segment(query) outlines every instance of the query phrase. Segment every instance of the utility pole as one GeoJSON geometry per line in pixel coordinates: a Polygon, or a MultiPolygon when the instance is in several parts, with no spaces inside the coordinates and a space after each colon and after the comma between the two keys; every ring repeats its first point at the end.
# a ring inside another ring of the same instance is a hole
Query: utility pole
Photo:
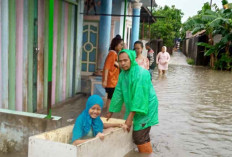
{"type": "Polygon", "coordinates": [[[51,96],[52,98],[52,73],[53,57],[53,27],[54,11],[54,0],[49,0],[49,35],[48,40],[49,44],[48,47],[49,51],[48,49],[48,83],[47,81],[48,85],[48,94],[47,105],[48,103],[47,108],[47,117],[45,118],[50,119],[52,118],[51,112],[52,100],[51,96]]]}
{"type": "Polygon", "coordinates": [[[212,5],[212,0],[210,0],[210,8],[212,5]]]}
{"type": "Polygon", "coordinates": [[[125,37],[125,32],[126,20],[127,6],[127,0],[125,0],[124,5],[124,16],[123,29],[123,37],[122,37],[125,43],[125,39],[124,35],[125,37]]]}

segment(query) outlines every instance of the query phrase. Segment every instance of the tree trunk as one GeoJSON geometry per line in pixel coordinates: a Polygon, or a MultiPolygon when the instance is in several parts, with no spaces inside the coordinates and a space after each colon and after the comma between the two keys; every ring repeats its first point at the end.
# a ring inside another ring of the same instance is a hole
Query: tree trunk
{"type": "MultiPolygon", "coordinates": [[[[229,47],[230,49],[230,41],[226,44],[225,51],[226,49],[226,55],[228,59],[230,56],[229,47]]],[[[225,69],[229,70],[231,67],[230,66],[230,62],[227,62],[227,68],[225,69]]]]}
{"type": "Polygon", "coordinates": [[[212,67],[214,67],[215,59],[214,54],[211,54],[210,57],[210,67],[214,68],[212,67]]]}
{"type": "MultiPolygon", "coordinates": [[[[210,55],[210,67],[214,68],[215,60],[215,54],[214,53],[210,55]]],[[[208,41],[210,45],[213,45],[214,41],[213,40],[213,36],[211,32],[208,36],[209,40],[210,41],[208,41]]]]}

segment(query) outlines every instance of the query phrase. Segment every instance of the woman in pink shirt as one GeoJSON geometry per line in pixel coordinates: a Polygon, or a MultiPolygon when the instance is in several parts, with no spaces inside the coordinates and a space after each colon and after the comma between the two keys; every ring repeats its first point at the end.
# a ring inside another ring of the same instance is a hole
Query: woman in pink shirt
{"type": "Polygon", "coordinates": [[[143,47],[143,43],[140,41],[136,41],[134,44],[134,49],[136,52],[136,61],[138,64],[139,65],[145,69],[147,69],[148,71],[149,67],[149,62],[148,58],[143,56],[142,53],[143,47]]]}
{"type": "Polygon", "coordinates": [[[156,62],[158,65],[158,69],[159,75],[164,75],[166,71],[167,69],[168,71],[168,63],[170,59],[170,56],[168,52],[166,52],[166,48],[167,50],[166,46],[163,46],[162,49],[162,51],[158,53],[157,57],[156,58],[156,62]]]}

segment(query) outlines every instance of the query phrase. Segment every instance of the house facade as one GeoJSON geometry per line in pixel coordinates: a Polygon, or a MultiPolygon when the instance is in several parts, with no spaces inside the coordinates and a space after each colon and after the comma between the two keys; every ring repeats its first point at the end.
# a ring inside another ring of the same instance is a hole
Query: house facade
{"type": "Polygon", "coordinates": [[[0,97],[0,108],[28,112],[35,112],[46,109],[50,105],[54,105],[72,96],[81,91],[81,75],[90,75],[99,70],[103,69],[104,62],[107,55],[111,40],[115,35],[120,34],[123,38],[127,48],[133,48],[133,43],[139,39],[140,10],[142,3],[138,0],[95,0],[93,6],[88,7],[88,0],[0,0],[0,97]],[[126,15],[137,15],[135,16],[126,16],[124,30],[124,17],[126,7],[126,15]]]}
{"type": "Polygon", "coordinates": [[[104,62],[109,50],[111,40],[118,34],[124,39],[125,44],[128,49],[132,48],[135,41],[139,39],[139,23],[140,23],[139,19],[140,11],[142,4],[140,1],[124,0],[95,0],[96,4],[95,9],[92,6],[88,11],[85,7],[84,16],[83,36],[82,59],[82,75],[91,75],[95,72],[103,69],[104,62]],[[128,15],[125,20],[125,28],[123,28],[124,24],[124,14],[128,15]],[[137,15],[139,17],[133,17],[133,15],[137,15]],[[132,31],[132,27],[134,28],[132,31]]]}
{"type": "Polygon", "coordinates": [[[84,1],[77,2],[74,0],[53,0],[53,6],[51,7],[51,0],[0,0],[0,62],[1,60],[0,69],[0,108],[30,112],[35,112],[46,108],[48,104],[48,90],[49,75],[52,76],[51,83],[52,83],[51,96],[51,101],[53,105],[58,102],[62,101],[69,97],[73,96],[76,92],[80,91],[80,80],[81,62],[80,58],[81,54],[82,38],[77,38],[82,35],[83,15],[79,14],[84,10],[84,1]],[[53,20],[49,19],[49,11],[53,10],[53,20]],[[50,30],[50,21],[54,22],[50,30]],[[49,43],[49,38],[54,40],[49,43]]]}

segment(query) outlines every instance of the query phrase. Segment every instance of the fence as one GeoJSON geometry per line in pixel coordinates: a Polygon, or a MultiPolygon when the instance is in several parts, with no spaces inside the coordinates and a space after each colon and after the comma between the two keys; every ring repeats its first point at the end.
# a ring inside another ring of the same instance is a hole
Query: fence
{"type": "Polygon", "coordinates": [[[182,42],[182,52],[189,58],[193,59],[196,66],[197,65],[201,65],[205,66],[209,64],[209,58],[210,60],[209,56],[204,56],[204,47],[200,46],[197,45],[198,42],[206,42],[207,40],[207,36],[205,35],[201,35],[203,36],[194,37],[186,39],[182,42]]]}

